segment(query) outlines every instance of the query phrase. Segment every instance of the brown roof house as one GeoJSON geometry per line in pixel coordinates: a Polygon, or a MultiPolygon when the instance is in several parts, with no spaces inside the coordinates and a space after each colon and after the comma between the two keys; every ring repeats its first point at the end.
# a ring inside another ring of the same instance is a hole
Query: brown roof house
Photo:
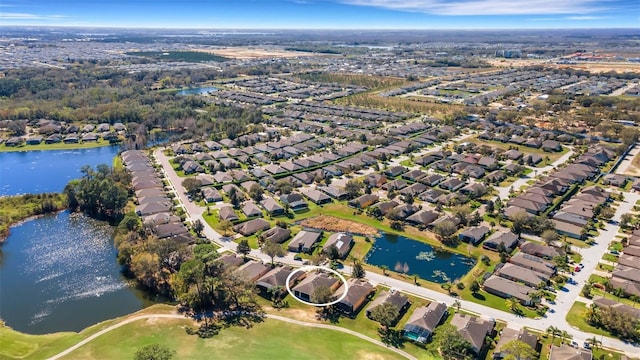
{"type": "Polygon", "coordinates": [[[433,333],[433,331],[440,323],[447,312],[447,306],[443,303],[433,302],[426,306],[415,309],[408,320],[403,329],[403,336],[413,341],[425,344],[433,333]]]}
{"type": "MultiPolygon", "coordinates": [[[[362,307],[369,299],[371,295],[375,292],[375,288],[367,280],[352,278],[348,280],[348,290],[346,296],[339,302],[336,305],[341,311],[349,316],[355,317],[355,316],[362,307]]],[[[344,285],[337,291],[338,294],[342,294],[344,285]]]]}
{"type": "Polygon", "coordinates": [[[247,280],[251,282],[255,282],[256,281],[270,270],[270,266],[254,261],[249,261],[235,270],[234,273],[247,280]]]}
{"type": "Polygon", "coordinates": [[[307,231],[303,230],[298,233],[291,241],[288,245],[288,250],[294,252],[302,252],[309,253],[313,250],[313,246],[319,241],[323,234],[319,232],[307,231]]]}
{"type": "Polygon", "coordinates": [[[402,315],[408,308],[410,306],[410,302],[408,298],[397,291],[381,291],[380,293],[365,310],[366,316],[370,318],[373,310],[377,307],[383,304],[388,303],[393,305],[397,307],[399,311],[399,316],[393,323],[397,322],[402,315]]]}
{"type": "Polygon", "coordinates": [[[505,298],[515,298],[522,304],[527,306],[533,304],[529,293],[535,291],[535,289],[496,275],[493,275],[485,281],[483,285],[486,292],[505,298]]]}
{"type": "MultiPolygon", "coordinates": [[[[264,291],[268,291],[272,289],[277,288],[285,289],[286,285],[286,281],[289,276],[294,270],[294,268],[290,266],[279,266],[272,269],[257,280],[256,285],[258,288],[264,291]]],[[[304,276],[304,272],[298,270],[290,279],[290,286],[302,277],[304,276]]]]}
{"type": "Polygon", "coordinates": [[[503,346],[511,341],[516,340],[522,341],[531,347],[535,351],[539,352],[540,345],[538,339],[536,335],[530,332],[525,328],[519,330],[515,330],[507,327],[505,327],[502,331],[500,338],[493,353],[493,360],[500,360],[504,358],[507,354],[501,351],[503,346]]]}
{"type": "Polygon", "coordinates": [[[249,236],[254,234],[259,231],[263,231],[270,228],[270,223],[262,218],[257,218],[237,225],[233,227],[235,231],[245,236],[249,236]]]}
{"type": "Polygon", "coordinates": [[[341,284],[340,280],[339,280],[324,273],[311,273],[306,276],[307,277],[303,280],[292,289],[295,297],[304,301],[312,302],[314,297],[314,293],[316,289],[321,286],[325,286],[332,291],[336,291],[341,284]]]}
{"type": "Polygon", "coordinates": [[[592,354],[591,350],[579,348],[575,348],[567,344],[563,344],[559,346],[552,345],[549,355],[549,360],[592,360],[592,354]]]}
{"type": "Polygon", "coordinates": [[[479,318],[464,314],[454,314],[450,324],[457,328],[459,333],[471,344],[473,352],[477,355],[481,353],[484,345],[486,336],[492,333],[495,325],[494,321],[481,319],[479,318]]]}
{"type": "Polygon", "coordinates": [[[354,244],[354,241],[352,236],[345,233],[333,233],[327,240],[323,248],[326,253],[329,247],[334,246],[337,248],[340,258],[345,258],[351,249],[354,244]]]}

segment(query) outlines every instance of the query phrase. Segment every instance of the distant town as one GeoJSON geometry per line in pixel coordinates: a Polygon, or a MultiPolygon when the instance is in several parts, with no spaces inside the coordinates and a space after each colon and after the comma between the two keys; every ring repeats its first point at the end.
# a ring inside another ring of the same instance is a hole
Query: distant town
{"type": "MultiPolygon", "coordinates": [[[[84,291],[82,308],[100,315],[97,299],[120,289],[112,312],[71,329],[58,319],[41,328],[28,328],[57,317],[45,298],[29,306],[49,309],[27,321],[12,318],[23,285],[5,282],[0,334],[13,346],[0,350],[0,358],[119,358],[154,352],[199,359],[223,342],[245,358],[295,358],[300,351],[323,358],[496,359],[638,359],[640,352],[640,114],[640,53],[637,30],[530,30],[527,37],[491,31],[362,31],[304,31],[234,32],[58,28],[0,28],[0,156],[3,164],[0,197],[3,273],[21,279],[10,257],[36,250],[8,248],[31,236],[21,227],[69,212],[81,216],[67,221],[97,221],[111,227],[101,249],[118,275],[94,275],[113,279],[113,286],[84,291]],[[42,169],[41,182],[58,177],[68,184],[59,190],[24,189],[33,176],[20,173],[19,163],[42,169]],[[24,346],[30,330],[42,334],[83,330],[59,341],[39,334],[37,345],[24,346]],[[121,349],[100,353],[102,348],[135,327],[121,349]],[[85,165],[66,172],[55,167],[76,155],[85,165]],[[305,340],[301,348],[275,336],[289,331],[305,340]],[[123,300],[134,288],[154,303],[123,300]],[[113,149],[108,165],[94,160],[99,149],[113,149]],[[39,159],[46,152],[61,155],[47,167],[39,159]],[[88,326],[104,321],[109,330],[95,335],[88,326]],[[329,349],[345,340],[345,349],[329,349]],[[248,354],[245,346],[261,349],[248,354]]],[[[61,245],[41,257],[62,258],[63,246],[90,248],[90,236],[81,235],[75,244],[61,245]]],[[[72,272],[48,270],[34,282],[71,281],[72,272]]],[[[74,298],[61,292],[60,303],[74,298]]]]}

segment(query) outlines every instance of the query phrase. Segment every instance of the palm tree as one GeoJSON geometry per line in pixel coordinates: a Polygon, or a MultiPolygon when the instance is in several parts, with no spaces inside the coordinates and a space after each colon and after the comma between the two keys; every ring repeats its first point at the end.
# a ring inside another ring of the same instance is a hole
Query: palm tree
{"type": "Polygon", "coordinates": [[[598,309],[598,307],[594,304],[592,304],[592,305],[588,307],[585,313],[585,317],[588,322],[592,324],[596,324],[599,323],[600,318],[599,320],[600,315],[598,309]]]}
{"type": "Polygon", "coordinates": [[[455,300],[453,304],[453,307],[456,308],[457,312],[459,312],[461,307],[461,302],[459,300],[455,300]]]}
{"type": "Polygon", "coordinates": [[[389,270],[388,266],[384,265],[382,265],[381,268],[383,272],[383,276],[384,274],[386,277],[387,273],[388,268],[389,270]]]}
{"type": "Polygon", "coordinates": [[[573,336],[565,330],[562,330],[560,334],[561,339],[563,344],[566,340],[573,338],[573,336]]]}
{"type": "Polygon", "coordinates": [[[546,329],[546,333],[552,336],[552,344],[555,339],[555,337],[561,334],[561,333],[560,329],[554,326],[550,326],[546,329]]]}
{"type": "Polygon", "coordinates": [[[520,304],[518,300],[515,298],[511,297],[507,299],[506,300],[506,304],[513,313],[517,312],[520,308],[520,304]]]}

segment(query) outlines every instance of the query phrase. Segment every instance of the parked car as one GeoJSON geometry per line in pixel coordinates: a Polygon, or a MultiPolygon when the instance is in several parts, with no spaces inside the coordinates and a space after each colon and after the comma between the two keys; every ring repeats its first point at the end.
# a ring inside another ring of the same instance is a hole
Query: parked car
{"type": "Polygon", "coordinates": [[[575,272],[580,272],[582,268],[580,266],[576,266],[574,269],[575,272]]]}

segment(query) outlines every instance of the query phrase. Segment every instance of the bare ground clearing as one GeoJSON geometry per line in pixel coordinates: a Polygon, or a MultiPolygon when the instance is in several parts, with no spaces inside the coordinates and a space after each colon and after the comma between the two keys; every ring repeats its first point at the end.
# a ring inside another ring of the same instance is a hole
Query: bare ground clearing
{"type": "Polygon", "coordinates": [[[371,226],[359,223],[349,220],[341,219],[336,217],[323,215],[320,215],[315,217],[303,220],[301,223],[302,226],[337,232],[341,231],[366,235],[378,235],[378,230],[371,226]]]}

